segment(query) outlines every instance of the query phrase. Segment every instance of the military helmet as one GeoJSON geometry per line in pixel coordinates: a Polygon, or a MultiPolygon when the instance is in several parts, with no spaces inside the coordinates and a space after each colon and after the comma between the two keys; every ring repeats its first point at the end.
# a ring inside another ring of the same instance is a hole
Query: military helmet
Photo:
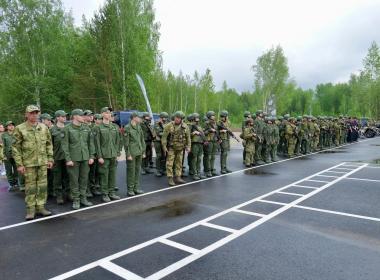
{"type": "Polygon", "coordinates": [[[194,119],[194,115],[193,114],[189,114],[187,117],[187,121],[192,122],[194,119]]]}
{"type": "Polygon", "coordinates": [[[215,112],[213,111],[208,111],[206,115],[209,120],[212,116],[215,116],[215,112]]]}
{"type": "Polygon", "coordinates": [[[264,112],[262,110],[258,110],[258,112],[257,110],[255,114],[258,115],[262,114],[264,112]]]}
{"type": "Polygon", "coordinates": [[[252,114],[248,111],[245,111],[244,114],[245,119],[246,118],[250,116],[252,114]]]}
{"type": "Polygon", "coordinates": [[[224,110],[220,112],[220,117],[228,117],[228,111],[224,110]]]}
{"type": "Polygon", "coordinates": [[[280,119],[280,121],[284,119],[284,117],[283,116],[279,116],[278,119],[279,121],[280,119]]]}
{"type": "Polygon", "coordinates": [[[161,112],[159,116],[161,117],[159,118],[163,118],[168,119],[169,118],[169,114],[166,112],[161,112]]]}
{"type": "Polygon", "coordinates": [[[302,116],[297,116],[297,121],[301,121],[302,120],[302,116]]]}
{"type": "Polygon", "coordinates": [[[183,119],[185,118],[185,114],[181,111],[177,111],[174,113],[174,117],[180,118],[183,119]]]}
{"type": "Polygon", "coordinates": [[[284,120],[285,118],[286,120],[290,118],[290,115],[289,114],[285,114],[284,116],[284,120]]]}
{"type": "Polygon", "coordinates": [[[194,120],[198,118],[199,120],[200,116],[198,113],[194,113],[192,114],[194,119],[194,120]]]}

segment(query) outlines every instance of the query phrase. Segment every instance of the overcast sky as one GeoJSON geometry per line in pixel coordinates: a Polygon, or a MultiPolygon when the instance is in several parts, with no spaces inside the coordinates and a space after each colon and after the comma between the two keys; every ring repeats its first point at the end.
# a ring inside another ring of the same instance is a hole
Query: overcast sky
{"type": "MultiPolygon", "coordinates": [[[[156,18],[161,24],[161,35],[159,47],[163,54],[164,68],[177,74],[181,69],[184,74],[192,74],[196,70],[203,73],[207,67],[211,69],[217,89],[225,79],[229,86],[240,91],[253,89],[253,74],[250,68],[255,63],[258,56],[271,47],[280,44],[283,48],[288,59],[290,74],[302,88],[314,88],[316,84],[327,82],[343,82],[348,80],[351,73],[356,72],[362,67],[362,61],[372,41],[380,42],[380,0],[233,0],[155,0],[156,18]]],[[[81,25],[81,19],[83,14],[89,19],[105,0],[63,0],[65,7],[72,10],[77,25],[81,25]]]]}

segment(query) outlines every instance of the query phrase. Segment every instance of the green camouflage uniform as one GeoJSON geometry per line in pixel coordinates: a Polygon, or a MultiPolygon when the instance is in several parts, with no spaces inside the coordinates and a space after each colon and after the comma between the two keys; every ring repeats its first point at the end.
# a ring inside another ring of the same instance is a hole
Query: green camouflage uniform
{"type": "Polygon", "coordinates": [[[280,139],[280,134],[278,125],[275,123],[274,123],[269,126],[272,126],[272,133],[273,141],[269,144],[271,145],[270,149],[271,153],[270,151],[271,160],[274,162],[277,161],[277,152],[278,146],[280,139]]]}
{"type": "Polygon", "coordinates": [[[158,176],[162,176],[166,171],[166,156],[163,152],[161,141],[161,138],[163,134],[164,128],[164,124],[161,123],[157,121],[154,126],[153,128],[155,137],[154,140],[154,146],[156,154],[156,168],[157,172],[156,175],[158,176]]]}
{"type": "Polygon", "coordinates": [[[64,137],[62,143],[62,148],[64,152],[66,162],[73,161],[75,166],[68,166],[67,170],[69,177],[69,183],[71,195],[73,202],[73,207],[79,203],[80,202],[85,205],[88,205],[92,203],[87,203],[87,192],[90,166],[88,161],[95,158],[95,150],[92,132],[89,126],[85,124],[77,125],[72,123],[65,126],[64,131],[64,137]]]}
{"type": "Polygon", "coordinates": [[[181,177],[182,172],[182,168],[183,150],[186,149],[191,150],[191,144],[190,131],[187,125],[183,122],[177,125],[173,120],[165,126],[161,141],[164,150],[167,150],[167,159],[166,163],[167,177],[169,178],[173,178],[173,167],[175,170],[175,177],[181,177]]]}
{"type": "Polygon", "coordinates": [[[191,163],[192,165],[191,170],[194,172],[193,177],[196,181],[204,177],[201,174],[201,165],[203,154],[203,147],[205,143],[205,136],[203,130],[198,124],[199,123],[194,122],[190,127],[191,127],[190,131],[191,135],[191,148],[192,158],[191,163]]]}
{"type": "Polygon", "coordinates": [[[219,139],[218,138],[217,127],[214,121],[209,120],[205,122],[204,131],[208,144],[208,145],[204,147],[204,171],[208,177],[209,177],[217,175],[215,167],[215,157],[217,149],[219,139]]]}
{"type": "Polygon", "coordinates": [[[309,153],[309,148],[310,134],[307,121],[305,120],[304,119],[300,125],[300,133],[301,151],[304,155],[305,154],[309,153]]]}
{"type": "Polygon", "coordinates": [[[7,131],[2,134],[3,149],[4,163],[7,179],[10,186],[10,189],[14,188],[18,186],[19,180],[21,180],[21,175],[19,179],[19,175],[17,171],[17,166],[12,154],[12,145],[14,142],[14,138],[13,133],[9,132],[11,131],[7,131]]]}
{"type": "Polygon", "coordinates": [[[230,124],[228,121],[226,122],[219,121],[218,128],[219,135],[221,140],[220,146],[221,150],[220,157],[221,171],[222,175],[224,173],[230,172],[230,171],[227,167],[227,160],[228,154],[230,150],[230,136],[228,132],[222,132],[224,129],[221,127],[224,126],[224,128],[230,129],[230,124]]]}
{"type": "Polygon", "coordinates": [[[314,151],[315,131],[315,127],[314,123],[310,120],[308,120],[308,124],[309,138],[309,152],[313,152],[314,151]]]}
{"type": "Polygon", "coordinates": [[[13,135],[15,140],[12,151],[17,167],[25,166],[25,172],[24,176],[25,180],[25,200],[28,211],[33,211],[43,209],[47,199],[47,162],[53,162],[53,147],[50,133],[47,127],[43,124],[39,123],[34,126],[27,122],[24,122],[16,127],[13,135]]]}
{"type": "Polygon", "coordinates": [[[246,167],[249,167],[255,164],[255,157],[254,159],[255,153],[255,148],[256,134],[253,125],[254,124],[247,126],[244,128],[242,138],[244,139],[245,143],[245,162],[246,167]]]}
{"type": "Polygon", "coordinates": [[[257,117],[254,122],[254,127],[257,134],[257,140],[255,144],[256,145],[255,150],[255,161],[258,162],[263,160],[262,157],[262,151],[265,138],[264,137],[263,132],[265,125],[264,121],[260,118],[257,117]]]}
{"type": "Polygon", "coordinates": [[[288,144],[288,148],[287,153],[289,157],[293,157],[294,156],[295,148],[297,141],[297,137],[296,135],[297,131],[297,127],[294,123],[290,122],[289,121],[286,125],[285,130],[285,137],[288,144]]]}
{"type": "Polygon", "coordinates": [[[314,152],[317,151],[317,150],[319,146],[320,134],[321,132],[319,124],[314,120],[313,122],[314,128],[314,139],[313,144],[314,142],[313,149],[314,152]]]}
{"type": "Polygon", "coordinates": [[[149,165],[152,160],[152,150],[153,146],[154,132],[151,126],[150,121],[146,120],[144,120],[141,124],[142,132],[143,130],[145,145],[146,146],[145,153],[145,157],[146,158],[142,159],[142,164],[143,174],[150,173],[152,172],[149,169],[149,165]]]}
{"type": "Polygon", "coordinates": [[[118,198],[115,194],[117,163],[117,157],[120,156],[121,151],[122,147],[120,133],[118,128],[114,123],[105,124],[104,121],[102,123],[94,127],[93,131],[96,154],[98,161],[98,165],[99,179],[102,195],[103,193],[103,200],[106,200],[107,203],[109,199],[113,197],[118,198]],[[102,165],[99,162],[100,157],[105,161],[102,165]]]}
{"type": "Polygon", "coordinates": [[[139,124],[133,125],[130,123],[125,126],[124,133],[124,147],[126,155],[127,161],[127,181],[128,195],[132,196],[143,192],[140,189],[140,172],[142,161],[142,159],[146,149],[145,144],[143,130],[139,124]],[[132,158],[131,160],[128,160],[128,156],[132,158]]]}

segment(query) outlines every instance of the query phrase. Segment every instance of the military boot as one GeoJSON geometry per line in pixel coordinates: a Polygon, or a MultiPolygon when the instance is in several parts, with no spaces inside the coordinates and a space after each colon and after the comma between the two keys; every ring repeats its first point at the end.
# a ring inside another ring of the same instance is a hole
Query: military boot
{"type": "Polygon", "coordinates": [[[206,174],[204,175],[201,174],[200,177],[200,179],[206,179],[207,178],[206,174]]]}
{"type": "Polygon", "coordinates": [[[159,171],[157,171],[155,175],[157,177],[161,177],[164,175],[159,171]]]}
{"type": "Polygon", "coordinates": [[[72,207],[75,211],[76,210],[80,209],[80,202],[78,201],[73,201],[72,207]]]}
{"type": "Polygon", "coordinates": [[[58,205],[60,205],[64,204],[64,200],[62,195],[60,194],[61,195],[57,195],[56,200],[58,205]]]}
{"type": "Polygon", "coordinates": [[[179,176],[177,177],[175,177],[174,180],[177,184],[182,184],[187,182],[185,181],[179,176]]]}
{"type": "Polygon", "coordinates": [[[142,169],[141,171],[141,175],[146,175],[147,173],[145,169],[142,169]]]}
{"type": "Polygon", "coordinates": [[[80,200],[80,204],[81,204],[85,206],[93,206],[93,203],[87,200],[87,198],[83,198],[80,200]]]}
{"type": "Polygon", "coordinates": [[[221,174],[227,174],[227,172],[224,168],[222,171],[221,169],[221,174]]]}
{"type": "Polygon", "coordinates": [[[26,215],[25,220],[30,221],[28,220],[33,220],[35,217],[35,209],[33,208],[27,208],[26,213],[27,211],[26,215]]]}
{"type": "Polygon", "coordinates": [[[175,186],[176,184],[173,179],[173,177],[168,177],[168,182],[169,186],[175,186]]]}
{"type": "Polygon", "coordinates": [[[109,196],[107,195],[103,195],[102,197],[102,201],[106,203],[110,202],[111,200],[109,196]]]}
{"type": "Polygon", "coordinates": [[[217,176],[218,174],[215,169],[211,171],[212,176],[217,176]]]}
{"type": "Polygon", "coordinates": [[[132,187],[128,187],[128,189],[127,196],[130,197],[135,196],[136,195],[133,190],[134,189],[133,186],[132,187]]]}
{"type": "Polygon", "coordinates": [[[206,176],[208,177],[212,177],[213,176],[211,171],[209,172],[207,172],[206,176]]]}
{"type": "Polygon", "coordinates": [[[138,195],[142,194],[145,192],[143,190],[135,188],[134,191],[135,194],[138,195]]]}
{"type": "Polygon", "coordinates": [[[44,206],[37,206],[36,211],[36,213],[45,217],[48,216],[52,215],[52,213],[50,211],[46,210],[44,206]]]}
{"type": "Polygon", "coordinates": [[[121,198],[115,194],[110,194],[109,197],[111,200],[118,200],[121,198]]]}
{"type": "Polygon", "coordinates": [[[193,177],[193,180],[197,181],[201,179],[196,173],[193,177]]]}

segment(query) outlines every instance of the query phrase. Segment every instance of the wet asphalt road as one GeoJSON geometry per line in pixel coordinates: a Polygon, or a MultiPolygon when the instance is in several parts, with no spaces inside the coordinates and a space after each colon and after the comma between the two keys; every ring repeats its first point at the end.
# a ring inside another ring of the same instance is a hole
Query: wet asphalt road
{"type": "MultiPolygon", "coordinates": [[[[359,166],[365,163],[370,164],[347,177],[363,179],[342,179],[298,204],[302,206],[371,217],[376,219],[368,219],[292,207],[227,243],[167,275],[165,279],[353,279],[379,279],[380,247],[380,219],[380,206],[378,202],[380,195],[380,175],[380,169],[374,168],[380,156],[380,137],[369,141],[288,161],[278,163],[172,189],[46,220],[7,229],[0,230],[0,279],[46,279],[56,276],[189,225],[316,173],[344,162],[359,166]]],[[[172,264],[189,256],[190,252],[160,243],[154,243],[132,253],[113,260],[115,264],[142,277],[147,277],[172,264]]],[[[169,239],[199,251],[229,236],[231,232],[203,226],[197,226],[169,239]]],[[[24,214],[24,205],[21,194],[8,194],[3,187],[0,192],[0,227],[22,222],[24,214]]],[[[238,213],[230,213],[212,221],[218,225],[237,230],[257,221],[260,217],[238,213]]],[[[122,279],[104,268],[97,266],[68,279],[122,279]]],[[[240,209],[268,215],[283,206],[260,202],[255,202],[240,209]]],[[[166,188],[166,179],[148,175],[143,177],[143,189],[147,192],[166,188]]],[[[243,169],[240,150],[233,150],[230,159],[231,170],[243,169]]],[[[289,203],[300,196],[276,194],[265,198],[276,202],[289,203]]],[[[125,193],[125,164],[120,162],[118,176],[121,195],[125,193]]],[[[291,187],[288,192],[306,194],[315,189],[291,187]]],[[[48,206],[56,213],[69,210],[70,206],[58,207],[51,201],[48,206]]],[[[308,187],[320,187],[323,183],[308,181],[308,187]]],[[[319,180],[334,181],[334,177],[315,177],[319,180]]],[[[323,173],[343,177],[343,173],[323,173]]]]}

